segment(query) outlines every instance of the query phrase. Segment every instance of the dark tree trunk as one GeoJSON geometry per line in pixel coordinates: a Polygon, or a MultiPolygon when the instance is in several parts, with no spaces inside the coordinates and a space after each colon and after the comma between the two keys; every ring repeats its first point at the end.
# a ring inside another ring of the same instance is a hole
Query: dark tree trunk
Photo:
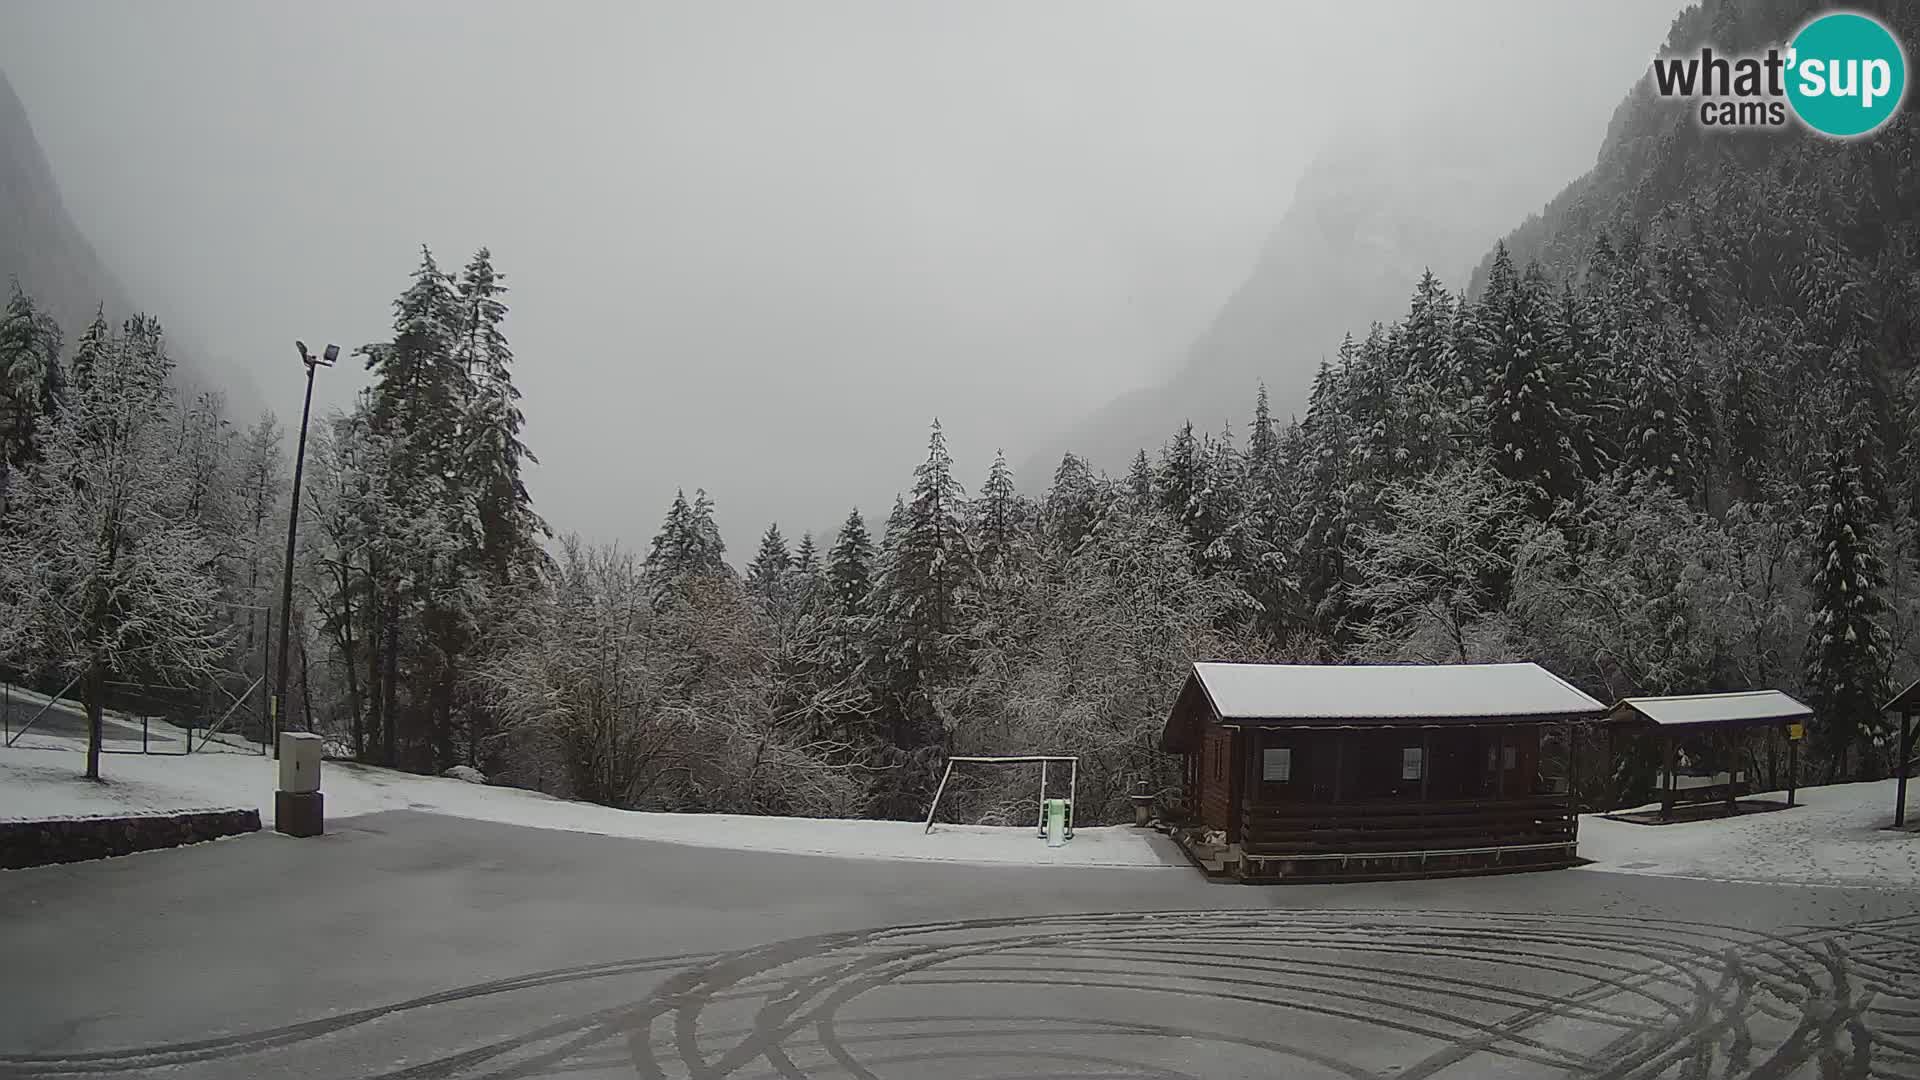
{"type": "Polygon", "coordinates": [[[354,613],[351,596],[351,568],[340,573],[342,615],[340,621],[340,645],[345,662],[352,745],[355,761],[365,761],[365,747],[357,661],[353,628],[354,613]]]}
{"type": "Polygon", "coordinates": [[[384,763],[394,767],[398,761],[398,735],[399,719],[396,706],[397,670],[398,666],[398,599],[395,590],[389,588],[382,642],[384,652],[382,668],[383,719],[384,763]]]}
{"type": "Polygon", "coordinates": [[[82,681],[82,696],[88,723],[88,736],[86,770],[85,774],[88,779],[100,780],[100,766],[103,744],[103,695],[105,679],[104,665],[96,659],[90,662],[87,672],[82,681]]]}
{"type": "MultiPolygon", "coordinates": [[[[368,625],[365,645],[367,668],[367,705],[370,730],[367,737],[379,739],[383,747],[390,746],[386,734],[388,723],[384,706],[384,689],[381,677],[381,665],[384,643],[381,621],[383,612],[382,599],[377,582],[378,560],[370,553],[366,578],[368,600],[366,610],[368,625]]],[[[391,764],[391,757],[382,759],[383,764],[391,764]]]]}
{"type": "Polygon", "coordinates": [[[311,668],[309,653],[306,643],[304,632],[302,632],[299,641],[303,724],[304,730],[312,734],[314,730],[312,700],[310,680],[311,668]]]}

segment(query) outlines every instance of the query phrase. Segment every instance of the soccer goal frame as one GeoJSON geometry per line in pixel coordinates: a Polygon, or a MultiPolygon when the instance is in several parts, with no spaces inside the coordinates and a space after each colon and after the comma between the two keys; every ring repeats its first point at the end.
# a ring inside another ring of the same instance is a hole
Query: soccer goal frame
{"type": "Polygon", "coordinates": [[[1015,756],[959,756],[947,758],[944,772],[929,809],[923,834],[931,834],[939,803],[956,764],[1014,765],[1039,763],[1041,767],[1037,820],[1037,834],[1045,837],[1045,817],[1048,770],[1051,763],[1065,762],[1070,764],[1068,827],[1065,836],[1072,837],[1072,803],[1076,793],[1078,756],[1065,755],[1019,755],[1015,756]]]}

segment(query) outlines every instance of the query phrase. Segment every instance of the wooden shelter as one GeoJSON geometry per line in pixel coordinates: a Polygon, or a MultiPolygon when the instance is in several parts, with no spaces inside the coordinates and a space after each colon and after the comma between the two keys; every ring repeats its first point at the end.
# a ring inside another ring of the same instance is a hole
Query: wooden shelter
{"type": "Polygon", "coordinates": [[[1811,711],[1806,705],[1777,689],[1734,692],[1622,699],[1608,712],[1609,734],[1616,729],[1645,734],[1658,734],[1662,740],[1662,767],[1656,787],[1661,795],[1661,819],[1670,818],[1678,801],[1721,800],[1729,813],[1735,812],[1737,796],[1757,790],[1737,754],[1736,736],[1754,730],[1786,730],[1791,761],[1787,772],[1787,805],[1794,806],[1797,768],[1797,746],[1811,711]],[[1689,742],[1702,757],[1716,757],[1718,762],[1680,761],[1681,750],[1689,742]]]}
{"type": "Polygon", "coordinates": [[[1915,716],[1920,713],[1920,679],[1910,684],[1883,707],[1882,712],[1898,714],[1900,722],[1896,768],[1896,804],[1893,823],[1895,827],[1904,827],[1908,784],[1916,734],[1915,716]]]}
{"type": "Polygon", "coordinates": [[[1181,809],[1187,823],[1174,834],[1203,869],[1248,880],[1320,880],[1439,875],[1568,865],[1575,860],[1577,825],[1567,776],[1544,778],[1540,766],[1543,729],[1599,718],[1606,707],[1536,664],[1350,666],[1196,663],[1170,712],[1159,745],[1184,757],[1181,809]]]}

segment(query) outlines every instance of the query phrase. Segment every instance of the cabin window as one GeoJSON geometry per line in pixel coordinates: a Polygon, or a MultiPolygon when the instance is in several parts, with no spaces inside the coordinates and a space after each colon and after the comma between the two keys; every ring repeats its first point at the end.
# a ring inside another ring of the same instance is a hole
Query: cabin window
{"type": "Polygon", "coordinates": [[[1214,765],[1213,773],[1216,780],[1223,781],[1227,779],[1227,754],[1222,751],[1217,742],[1210,745],[1213,757],[1214,765]]]}
{"type": "Polygon", "coordinates": [[[1422,779],[1424,771],[1424,749],[1420,747],[1402,747],[1401,779],[1407,781],[1422,779]]]}
{"type": "Polygon", "coordinates": [[[1263,782],[1274,783],[1287,783],[1291,781],[1292,761],[1292,749],[1288,747],[1272,747],[1263,749],[1263,765],[1262,776],[1263,782]]]}
{"type": "Polygon", "coordinates": [[[1503,746],[1503,768],[1509,770],[1513,769],[1517,767],[1517,747],[1512,745],[1503,746]]]}

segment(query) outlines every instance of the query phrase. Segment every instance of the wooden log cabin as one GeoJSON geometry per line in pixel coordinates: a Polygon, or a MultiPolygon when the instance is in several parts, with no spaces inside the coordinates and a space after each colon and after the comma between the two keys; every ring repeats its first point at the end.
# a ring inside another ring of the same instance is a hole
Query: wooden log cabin
{"type": "Polygon", "coordinates": [[[1594,720],[1607,712],[1603,705],[1536,664],[1347,666],[1196,663],[1168,715],[1160,746],[1183,757],[1184,771],[1176,839],[1207,872],[1249,881],[1320,880],[1430,876],[1566,866],[1576,860],[1577,824],[1564,763],[1552,777],[1541,767],[1543,730],[1594,720]]]}

